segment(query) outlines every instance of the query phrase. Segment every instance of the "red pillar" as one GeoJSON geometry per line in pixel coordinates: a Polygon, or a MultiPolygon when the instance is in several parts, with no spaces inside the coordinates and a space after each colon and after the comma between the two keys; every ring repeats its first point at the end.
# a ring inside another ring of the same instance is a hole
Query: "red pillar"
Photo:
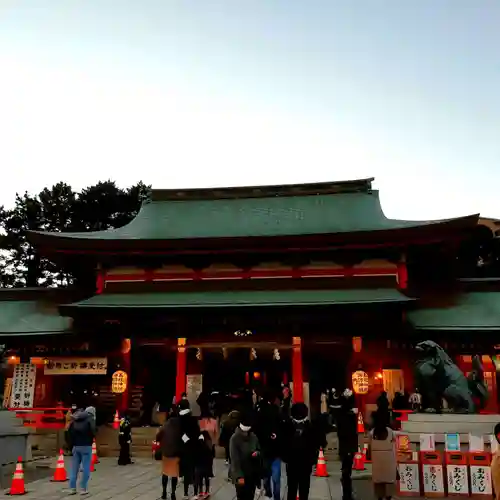
{"type": "Polygon", "coordinates": [[[104,290],[105,286],[105,271],[101,269],[97,269],[96,284],[96,294],[102,294],[104,290]]]}
{"type": "Polygon", "coordinates": [[[405,290],[408,288],[408,272],[407,267],[405,262],[401,262],[397,264],[397,281],[400,289],[405,290]]]}
{"type": "Polygon", "coordinates": [[[122,394],[120,400],[119,406],[119,410],[120,414],[128,411],[129,407],[129,387],[130,383],[131,361],[131,339],[123,339],[121,348],[122,360],[122,370],[126,373],[127,377],[126,388],[122,394]]]}
{"type": "Polygon", "coordinates": [[[302,355],[301,350],[301,337],[292,337],[292,363],[293,399],[293,403],[304,402],[303,389],[302,355]]]}
{"type": "Polygon", "coordinates": [[[177,349],[177,361],[176,384],[176,390],[175,394],[176,402],[177,404],[181,399],[182,394],[186,391],[186,373],[187,361],[186,342],[186,338],[178,338],[177,349]]]}

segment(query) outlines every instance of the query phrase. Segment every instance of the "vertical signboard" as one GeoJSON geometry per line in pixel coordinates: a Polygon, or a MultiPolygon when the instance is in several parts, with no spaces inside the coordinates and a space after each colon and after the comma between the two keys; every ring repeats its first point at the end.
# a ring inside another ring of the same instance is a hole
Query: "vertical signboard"
{"type": "Polygon", "coordinates": [[[32,408],[34,401],[36,374],[36,365],[26,363],[22,363],[15,365],[12,383],[12,389],[10,403],[10,407],[15,409],[32,408]]]}

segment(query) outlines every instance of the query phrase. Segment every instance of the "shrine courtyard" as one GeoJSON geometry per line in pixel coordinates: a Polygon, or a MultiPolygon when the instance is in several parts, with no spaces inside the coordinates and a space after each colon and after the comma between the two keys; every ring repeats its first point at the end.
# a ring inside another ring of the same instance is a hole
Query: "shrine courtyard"
{"type": "MultiPolygon", "coordinates": [[[[108,458],[102,458],[97,470],[92,475],[89,487],[89,494],[85,497],[94,500],[156,500],[160,498],[161,491],[159,465],[146,458],[138,458],[132,466],[120,467],[116,464],[116,459],[108,458]]],[[[27,493],[23,498],[37,500],[59,500],[78,497],[69,497],[65,491],[68,483],[54,483],[50,481],[53,471],[46,468],[45,472],[35,474],[27,472],[27,493]]],[[[311,483],[310,500],[341,500],[340,472],[339,461],[329,461],[327,465],[330,478],[319,478],[313,477],[311,483]]],[[[234,486],[226,481],[227,471],[224,461],[217,459],[214,466],[216,476],[212,482],[212,499],[223,500],[235,500],[234,486]]],[[[368,500],[373,498],[370,471],[360,472],[353,472],[353,486],[356,500],[368,500]]],[[[283,476],[282,489],[282,498],[286,498],[286,481],[283,476]]],[[[177,499],[182,499],[183,493],[181,483],[177,489],[177,499]]],[[[5,494],[7,490],[0,494],[0,499],[13,498],[5,494]]],[[[10,484],[10,478],[3,483],[10,484]]],[[[69,463],[67,460],[67,471],[69,463]]]]}

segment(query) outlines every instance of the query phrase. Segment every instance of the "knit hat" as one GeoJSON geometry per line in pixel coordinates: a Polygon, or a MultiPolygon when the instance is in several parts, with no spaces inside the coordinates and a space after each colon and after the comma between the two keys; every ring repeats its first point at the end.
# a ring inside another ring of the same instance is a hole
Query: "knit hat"
{"type": "Polygon", "coordinates": [[[252,427],[253,423],[253,416],[251,412],[244,412],[240,419],[240,425],[244,426],[245,427],[252,427]]]}
{"type": "Polygon", "coordinates": [[[291,410],[291,415],[294,420],[303,420],[307,418],[308,416],[308,410],[307,406],[303,403],[299,402],[292,405],[291,410]]]}
{"type": "Polygon", "coordinates": [[[95,419],[96,417],[96,411],[95,407],[91,406],[90,406],[85,409],[85,410],[91,417],[95,419]]]}

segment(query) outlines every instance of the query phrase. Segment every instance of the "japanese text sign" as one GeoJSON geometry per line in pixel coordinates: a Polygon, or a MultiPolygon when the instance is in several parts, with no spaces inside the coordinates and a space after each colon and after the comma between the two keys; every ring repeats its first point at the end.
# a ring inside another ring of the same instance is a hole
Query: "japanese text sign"
{"type": "Polygon", "coordinates": [[[467,465],[447,465],[447,472],[448,495],[460,495],[469,496],[469,491],[467,469],[467,465]]]}
{"type": "Polygon", "coordinates": [[[85,358],[49,358],[44,370],[45,375],[107,375],[107,358],[93,358],[87,357],[85,358]]]}
{"type": "Polygon", "coordinates": [[[471,489],[471,493],[473,496],[480,495],[485,495],[492,496],[492,485],[491,468],[488,466],[480,466],[470,465],[471,489]]]}
{"type": "Polygon", "coordinates": [[[417,463],[405,463],[398,465],[399,475],[399,490],[402,495],[411,496],[419,496],[420,492],[419,468],[417,463]]]}
{"type": "Polygon", "coordinates": [[[12,381],[10,404],[10,408],[33,408],[35,390],[36,374],[36,366],[31,364],[23,363],[15,365],[12,381]]]}
{"type": "Polygon", "coordinates": [[[444,490],[443,467],[440,465],[424,464],[422,468],[423,472],[423,482],[424,496],[444,496],[444,490]]]}

